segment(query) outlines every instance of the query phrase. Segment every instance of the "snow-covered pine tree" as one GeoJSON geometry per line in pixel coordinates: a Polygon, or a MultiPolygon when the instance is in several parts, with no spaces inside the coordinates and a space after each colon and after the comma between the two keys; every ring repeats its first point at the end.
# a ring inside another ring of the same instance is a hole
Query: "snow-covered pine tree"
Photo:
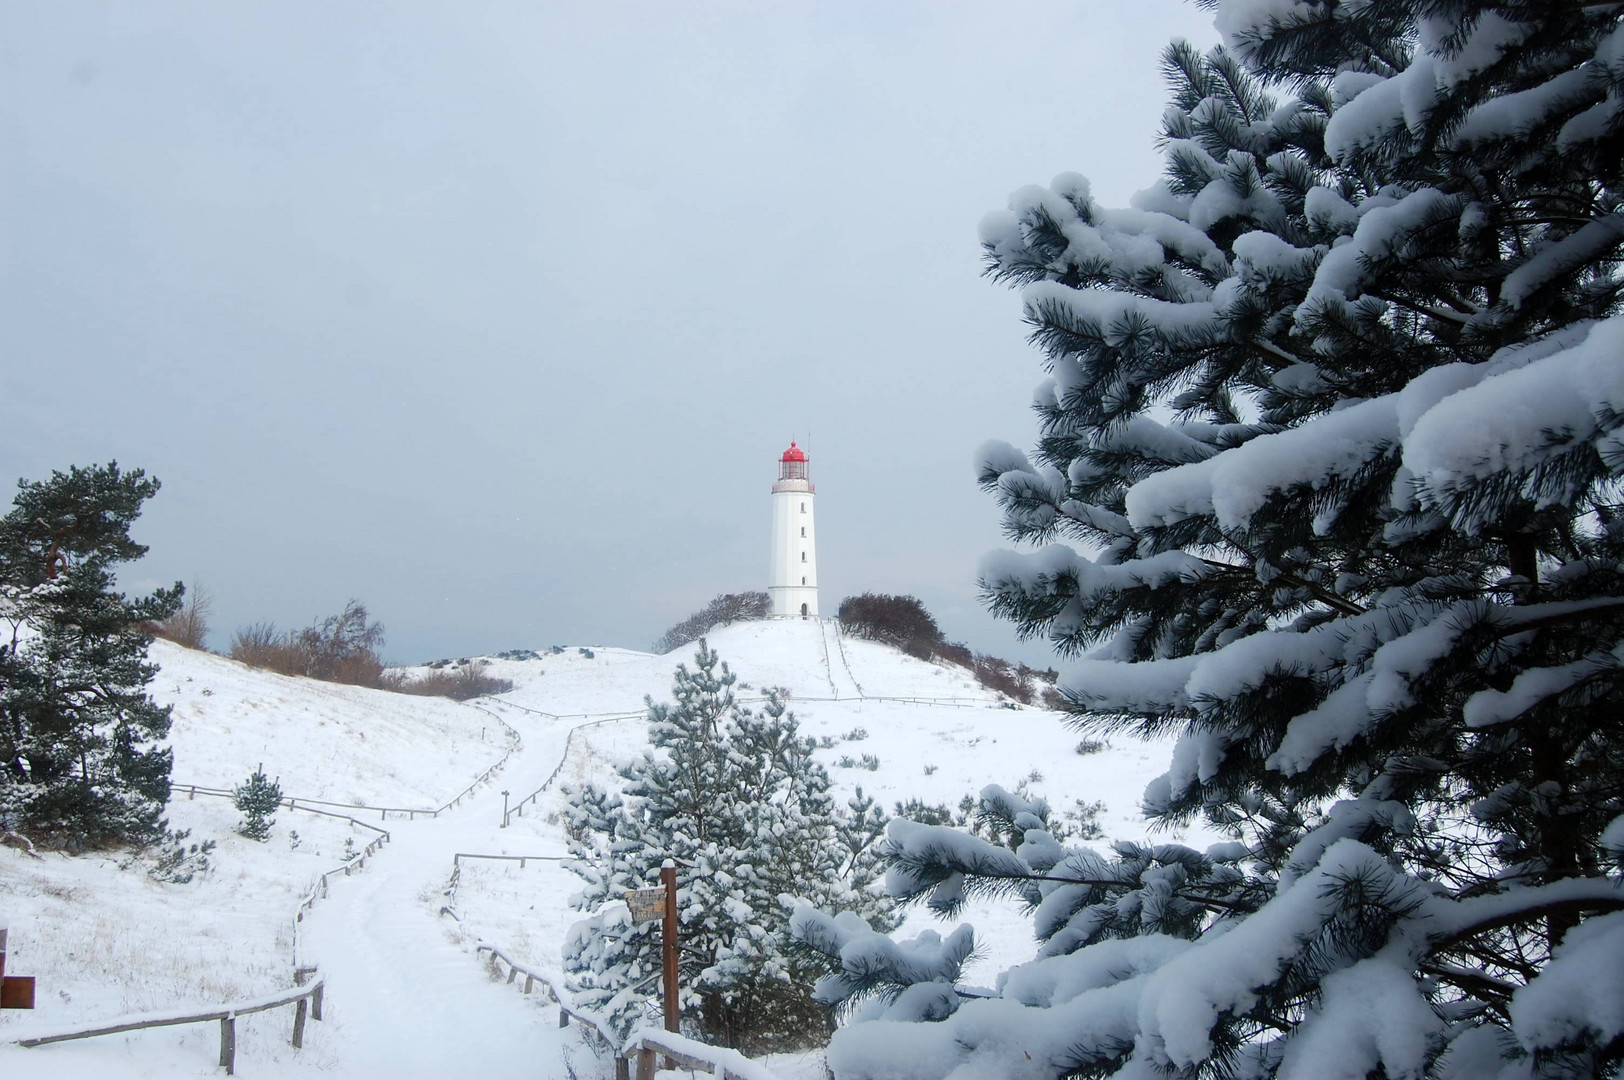
{"type": "Polygon", "coordinates": [[[622,899],[627,890],[658,885],[658,868],[666,857],[678,862],[683,1027],[708,1041],[753,1053],[821,1043],[828,1031],[828,1011],[809,996],[818,971],[803,952],[790,948],[788,898],[795,896],[826,910],[853,910],[883,926],[895,926],[891,902],[869,886],[877,881],[877,840],[872,800],[856,800],[844,818],[836,815],[828,776],[777,694],[769,690],[759,711],[740,705],[733,694],[736,677],[701,638],[693,667],[677,666],[671,704],[649,702],[651,750],[623,770],[623,793],[611,793],[591,785],[571,792],[567,823],[577,861],[569,865],[587,883],[575,906],[594,913],[571,929],[563,956],[571,991],[624,1032],[642,1022],[658,1024],[661,964],[659,922],[632,923],[622,899]]]}
{"type": "Polygon", "coordinates": [[[1624,320],[1619,306],[1624,152],[1624,5],[1570,2],[1213,0],[1228,49],[1166,51],[1165,177],[1126,211],[1101,208],[1077,175],[1023,191],[982,226],[991,275],[1018,286],[1051,375],[1035,395],[1041,433],[1033,454],[989,444],[979,477],[1001,502],[1007,534],[1040,550],[988,557],[981,575],[995,610],[1077,660],[1062,682],[1084,728],[1179,733],[1171,767],[1145,794],[1153,825],[1202,818],[1235,838],[1206,852],[1118,844],[1113,859],[1057,843],[1039,815],[988,792],[982,803],[1022,834],[1015,850],[938,827],[893,824],[891,889],[950,910],[974,892],[1015,894],[1034,907],[1041,956],[1007,974],[998,1002],[963,1000],[952,949],[924,941],[912,954],[803,910],[799,932],[833,957],[835,992],[880,993],[874,1019],[837,1032],[829,1055],[837,1077],[1095,1076],[1444,1077],[1618,1076],[1624,1056],[1624,505],[1624,320]]]}
{"type": "Polygon", "coordinates": [[[181,585],[133,600],[114,590],[116,566],[139,558],[147,549],[131,540],[128,529],[160,485],[140,470],[123,471],[112,464],[55,472],[43,482],[22,481],[11,511],[0,520],[0,615],[11,631],[0,644],[0,826],[73,850],[100,843],[155,840],[168,796],[171,753],[161,742],[169,729],[169,708],[156,706],[144,692],[157,669],[147,661],[148,623],[168,617],[181,605],[181,585]]]}
{"type": "Polygon", "coordinates": [[[281,805],[282,793],[278,781],[273,781],[263,773],[263,767],[261,763],[244,783],[236,786],[233,791],[234,807],[245,815],[238,829],[239,833],[247,838],[262,842],[268,839],[271,827],[274,823],[274,815],[281,805]]]}

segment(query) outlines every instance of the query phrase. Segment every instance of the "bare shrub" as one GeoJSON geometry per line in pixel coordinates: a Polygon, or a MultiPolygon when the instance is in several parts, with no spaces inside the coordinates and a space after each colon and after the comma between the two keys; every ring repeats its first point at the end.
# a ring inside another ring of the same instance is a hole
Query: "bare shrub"
{"type": "Polygon", "coordinates": [[[341,612],[299,631],[278,631],[272,622],[258,622],[235,632],[229,652],[233,659],[283,674],[309,677],[329,681],[377,688],[384,685],[385,664],[379,654],[384,638],[384,626],[369,620],[367,609],[360,601],[351,598],[341,612]]]}
{"type": "Polygon", "coordinates": [[[187,648],[203,649],[210,629],[210,618],[212,614],[212,593],[199,582],[193,582],[187,590],[187,595],[183,606],[173,614],[154,625],[154,632],[159,636],[187,648]]]}
{"type": "Polygon", "coordinates": [[[351,598],[340,612],[299,632],[298,641],[310,657],[306,675],[322,680],[365,686],[378,686],[385,666],[378,652],[384,641],[384,627],[379,623],[371,622],[365,604],[351,598]]]}
{"type": "Polygon", "coordinates": [[[507,692],[513,688],[513,681],[492,676],[486,672],[487,664],[484,660],[454,668],[433,670],[415,679],[401,679],[385,688],[408,694],[423,696],[439,696],[461,701],[469,700],[476,697],[507,692]]]}
{"type": "Polygon", "coordinates": [[[843,600],[838,610],[838,616],[843,632],[855,637],[891,644],[920,659],[929,659],[940,651],[947,643],[938,625],[919,600],[912,596],[896,596],[867,592],[843,600]]]}
{"type": "Polygon", "coordinates": [[[1044,707],[1064,711],[1068,704],[1055,686],[1059,673],[1052,669],[1034,669],[1023,663],[1015,663],[993,656],[978,653],[974,655],[971,670],[981,685],[1026,704],[1042,703],[1044,707]]]}
{"type": "Polygon", "coordinates": [[[719,594],[702,609],[672,627],[653,644],[653,652],[664,654],[696,641],[714,628],[740,621],[758,620],[766,617],[770,607],[770,597],[765,591],[719,594]]]}
{"type": "Polygon", "coordinates": [[[962,643],[948,642],[934,619],[916,597],[866,593],[843,600],[838,615],[843,634],[893,645],[912,657],[924,660],[943,660],[969,669],[981,685],[1027,705],[1041,701],[1044,707],[1064,711],[1069,706],[1056,687],[1058,673],[1052,669],[1041,670],[986,654],[974,653],[962,643]]]}
{"type": "Polygon", "coordinates": [[[273,622],[255,622],[234,632],[229,651],[231,658],[252,666],[287,675],[304,675],[307,665],[307,659],[295,640],[277,629],[273,622]]]}
{"type": "Polygon", "coordinates": [[[1032,699],[1031,689],[1021,677],[1017,666],[999,658],[984,654],[975,654],[972,671],[979,683],[983,686],[1018,701],[1029,703],[1032,699]]]}

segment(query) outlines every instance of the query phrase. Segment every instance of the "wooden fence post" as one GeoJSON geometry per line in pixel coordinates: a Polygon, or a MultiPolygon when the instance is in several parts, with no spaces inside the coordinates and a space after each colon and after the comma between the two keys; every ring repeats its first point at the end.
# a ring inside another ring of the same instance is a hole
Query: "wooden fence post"
{"type": "Polygon", "coordinates": [[[296,1049],[302,1048],[302,1044],[308,1008],[308,998],[300,998],[297,1003],[292,1038],[292,1046],[296,1049]]]}
{"type": "Polygon", "coordinates": [[[644,1048],[638,1051],[637,1071],[636,1072],[637,1080],[653,1080],[655,1072],[655,1050],[644,1048]]]}
{"type": "Polygon", "coordinates": [[[315,1020],[320,1021],[323,1019],[322,1008],[325,986],[324,983],[315,987],[311,997],[311,1015],[315,1020]]]}
{"type": "Polygon", "coordinates": [[[630,1080],[630,1071],[628,1059],[624,1056],[617,1056],[615,1059],[615,1080],[630,1080]]]}
{"type": "Polygon", "coordinates": [[[226,1069],[227,1075],[234,1075],[235,1050],[236,1046],[235,1033],[235,1014],[229,1014],[220,1020],[220,1051],[219,1064],[226,1069]]]}

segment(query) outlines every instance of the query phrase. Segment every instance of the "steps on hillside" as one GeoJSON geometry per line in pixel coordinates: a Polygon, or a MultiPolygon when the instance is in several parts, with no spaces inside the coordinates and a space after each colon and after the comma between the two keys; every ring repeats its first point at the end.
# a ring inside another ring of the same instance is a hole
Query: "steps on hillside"
{"type": "Polygon", "coordinates": [[[848,665],[841,639],[838,620],[826,619],[820,621],[830,682],[835,698],[861,698],[863,694],[848,665]]]}

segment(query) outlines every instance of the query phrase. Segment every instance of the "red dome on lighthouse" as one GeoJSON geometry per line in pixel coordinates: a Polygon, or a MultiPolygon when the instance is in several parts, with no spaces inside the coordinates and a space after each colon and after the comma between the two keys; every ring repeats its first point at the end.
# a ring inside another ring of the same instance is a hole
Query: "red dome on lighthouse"
{"type": "Polygon", "coordinates": [[[808,475],[807,455],[793,440],[790,446],[781,456],[779,467],[779,481],[799,481],[803,486],[794,490],[812,491],[808,475]]]}

